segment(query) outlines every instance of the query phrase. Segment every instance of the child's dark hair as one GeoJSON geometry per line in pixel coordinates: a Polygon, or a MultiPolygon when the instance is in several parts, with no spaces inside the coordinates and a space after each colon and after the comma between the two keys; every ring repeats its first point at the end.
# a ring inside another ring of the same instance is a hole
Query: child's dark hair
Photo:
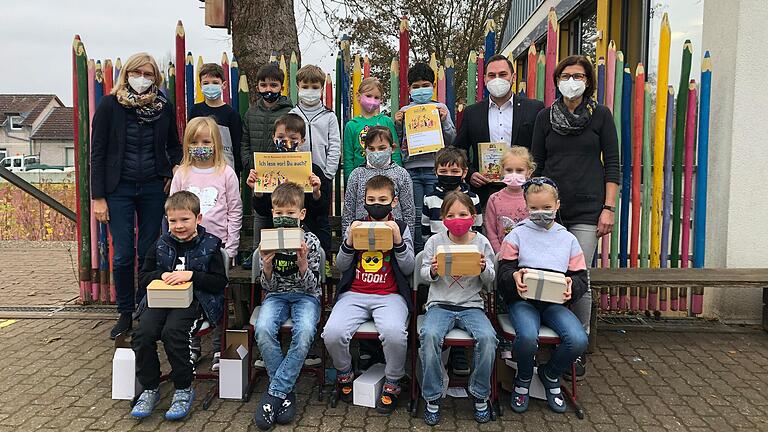
{"type": "Polygon", "coordinates": [[[393,137],[391,131],[388,127],[382,126],[372,126],[367,132],[364,141],[365,145],[367,146],[373,143],[380,138],[388,142],[391,147],[393,144],[393,137]]]}
{"type": "Polygon", "coordinates": [[[200,214],[200,202],[198,197],[194,193],[183,190],[182,191],[178,191],[168,197],[165,203],[164,208],[166,214],[171,210],[187,210],[192,212],[196,216],[200,214]]]}
{"type": "Polygon", "coordinates": [[[304,189],[296,183],[292,182],[286,182],[277,186],[271,195],[271,202],[273,207],[295,206],[301,209],[304,209],[304,189]]]}
{"type": "Polygon", "coordinates": [[[470,215],[474,216],[477,214],[477,210],[470,197],[466,193],[456,190],[457,191],[452,191],[446,194],[443,200],[440,211],[441,218],[445,218],[449,210],[457,201],[466,207],[470,213],[470,215]]]}
{"type": "Polygon", "coordinates": [[[226,80],[223,68],[219,64],[213,63],[205,63],[201,68],[197,77],[202,81],[204,76],[208,76],[221,79],[223,83],[226,80]]]}
{"type": "Polygon", "coordinates": [[[366,182],[365,187],[365,194],[370,190],[378,190],[387,189],[391,194],[394,199],[395,195],[395,184],[392,179],[386,176],[382,175],[377,175],[372,177],[366,182]]]}
{"type": "Polygon", "coordinates": [[[302,117],[296,114],[290,113],[283,115],[276,120],[274,124],[275,131],[279,125],[284,126],[287,132],[294,132],[300,134],[301,138],[305,138],[305,129],[306,125],[302,117]]]}
{"type": "Polygon", "coordinates": [[[282,85],[284,78],[284,73],[280,70],[278,66],[271,63],[267,63],[259,68],[257,72],[256,77],[257,83],[265,80],[270,79],[277,81],[282,85]]]}
{"type": "Polygon", "coordinates": [[[424,80],[429,82],[434,83],[435,79],[435,74],[431,67],[426,63],[420,62],[415,64],[408,70],[407,79],[409,87],[415,82],[424,80]]]}
{"type": "Polygon", "coordinates": [[[456,166],[462,169],[468,168],[468,159],[465,150],[454,147],[445,147],[437,152],[435,156],[435,169],[441,166],[456,166]]]}

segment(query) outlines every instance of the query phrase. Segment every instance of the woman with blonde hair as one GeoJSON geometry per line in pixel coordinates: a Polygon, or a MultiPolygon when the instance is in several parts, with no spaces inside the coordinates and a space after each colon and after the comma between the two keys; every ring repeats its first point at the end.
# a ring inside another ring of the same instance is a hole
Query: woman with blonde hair
{"type": "Polygon", "coordinates": [[[125,63],[110,95],[103,97],[93,118],[91,152],[91,192],[93,212],[98,221],[109,224],[114,249],[113,276],[117,292],[117,306],[120,317],[110,334],[111,338],[132,329],[132,313],[145,294],[143,288],[135,292],[134,274],[137,256],[141,263],[147,251],[160,234],[164,203],[173,173],[182,156],[173,108],[159,88],[162,78],[156,62],[152,56],[143,52],[132,55],[125,63]],[[138,221],[138,242],[135,241],[134,229],[138,221]]]}

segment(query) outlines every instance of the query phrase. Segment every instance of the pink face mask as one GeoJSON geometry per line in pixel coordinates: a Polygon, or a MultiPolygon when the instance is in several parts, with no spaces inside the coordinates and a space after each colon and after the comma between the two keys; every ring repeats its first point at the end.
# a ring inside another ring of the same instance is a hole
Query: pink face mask
{"type": "Polygon", "coordinates": [[[444,223],[449,232],[455,236],[460,237],[467,233],[473,224],[475,220],[471,217],[467,218],[457,218],[444,220],[444,223]]]}
{"type": "Polygon", "coordinates": [[[527,180],[525,174],[512,173],[508,173],[503,177],[502,182],[510,187],[521,187],[527,180]]]}
{"type": "Polygon", "coordinates": [[[378,110],[380,106],[380,100],[370,97],[364,95],[360,95],[360,101],[361,107],[367,112],[372,112],[378,110]]]}

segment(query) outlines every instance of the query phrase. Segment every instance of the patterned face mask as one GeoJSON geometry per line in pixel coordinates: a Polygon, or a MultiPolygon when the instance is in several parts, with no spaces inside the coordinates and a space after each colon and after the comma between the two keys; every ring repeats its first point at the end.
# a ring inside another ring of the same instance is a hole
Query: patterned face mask
{"type": "Polygon", "coordinates": [[[197,146],[193,147],[189,147],[188,152],[191,159],[197,161],[206,161],[210,160],[213,156],[214,151],[213,146],[197,146]]]}
{"type": "Polygon", "coordinates": [[[299,219],[293,217],[287,216],[274,216],[273,219],[273,226],[276,228],[294,228],[299,227],[299,219]]]}

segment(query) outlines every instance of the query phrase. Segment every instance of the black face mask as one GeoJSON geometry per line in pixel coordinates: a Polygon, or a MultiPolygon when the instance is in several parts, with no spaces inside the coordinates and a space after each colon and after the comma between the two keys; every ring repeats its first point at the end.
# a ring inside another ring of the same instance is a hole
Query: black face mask
{"type": "Polygon", "coordinates": [[[386,218],[390,214],[392,210],[392,203],[387,204],[365,204],[364,207],[368,213],[371,218],[375,220],[382,220],[386,218]]]}
{"type": "Polygon", "coordinates": [[[272,103],[278,100],[281,95],[279,92],[272,92],[266,91],[268,92],[259,92],[259,93],[264,101],[268,103],[272,103]]]}
{"type": "Polygon", "coordinates": [[[462,176],[444,175],[438,175],[438,184],[444,191],[448,191],[453,190],[459,187],[462,182],[462,176]]]}

